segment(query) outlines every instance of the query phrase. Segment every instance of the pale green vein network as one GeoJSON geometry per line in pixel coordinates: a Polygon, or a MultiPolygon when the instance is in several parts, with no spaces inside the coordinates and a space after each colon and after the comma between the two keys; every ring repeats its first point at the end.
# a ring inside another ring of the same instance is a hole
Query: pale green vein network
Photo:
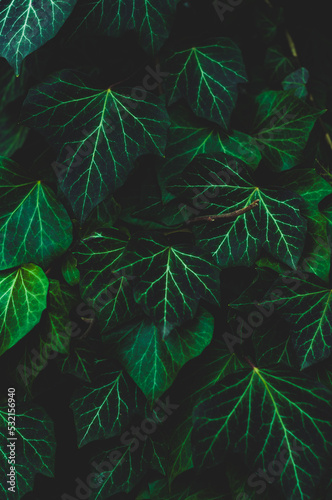
{"type": "Polygon", "coordinates": [[[56,35],[60,28],[72,11],[76,3],[76,0],[41,0],[37,3],[30,0],[5,0],[1,2],[0,11],[0,55],[6,58],[9,63],[14,69],[17,76],[19,75],[23,59],[56,35]]]}
{"type": "Polygon", "coordinates": [[[331,410],[330,392],[322,386],[298,376],[295,371],[278,368],[261,370],[255,367],[251,373],[240,372],[236,375],[227,377],[227,381],[209,392],[196,409],[194,416],[194,442],[197,464],[220,460],[229,447],[236,453],[245,453],[247,460],[252,466],[266,468],[272,460],[280,459],[282,446],[288,451],[280,476],[280,483],[287,497],[310,500],[319,481],[325,458],[331,450],[332,438],[331,423],[329,417],[331,410]]]}
{"type": "Polygon", "coordinates": [[[135,97],[135,89],[125,88],[115,91],[110,88],[105,90],[95,89],[88,86],[74,73],[64,70],[30,91],[23,107],[24,123],[41,131],[56,148],[58,152],[58,159],[54,166],[62,190],[69,200],[77,216],[83,222],[92,210],[96,206],[123,184],[134,165],[134,160],[139,156],[146,153],[162,155],[166,144],[166,137],[169,121],[165,106],[161,99],[148,92],[144,98],[135,97]]]}

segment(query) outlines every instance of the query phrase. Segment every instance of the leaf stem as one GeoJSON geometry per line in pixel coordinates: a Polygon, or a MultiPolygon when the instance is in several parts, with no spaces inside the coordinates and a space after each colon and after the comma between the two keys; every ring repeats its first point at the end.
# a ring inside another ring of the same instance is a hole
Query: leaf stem
{"type": "Polygon", "coordinates": [[[215,220],[222,219],[226,219],[236,217],[245,213],[251,210],[256,207],[259,203],[259,199],[257,199],[245,207],[232,212],[220,214],[218,215],[211,215],[196,217],[187,221],[187,224],[191,223],[202,222],[206,221],[207,222],[214,222],[215,220]]]}

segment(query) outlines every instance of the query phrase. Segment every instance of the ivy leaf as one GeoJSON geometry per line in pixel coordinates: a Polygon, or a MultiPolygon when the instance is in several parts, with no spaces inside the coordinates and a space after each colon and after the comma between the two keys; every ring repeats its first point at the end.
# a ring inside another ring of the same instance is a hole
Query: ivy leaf
{"type": "Polygon", "coordinates": [[[100,439],[106,439],[119,434],[124,427],[128,424],[129,420],[136,408],[138,403],[138,396],[137,389],[129,377],[125,374],[123,370],[108,368],[104,372],[94,380],[92,384],[82,386],[73,394],[70,405],[74,413],[75,425],[77,431],[78,443],[79,448],[92,441],[100,439]]]}
{"type": "Polygon", "coordinates": [[[145,313],[155,322],[164,340],[175,327],[194,317],[201,297],[215,304],[219,304],[219,270],[210,257],[197,247],[183,244],[175,245],[170,245],[165,237],[158,235],[148,235],[142,234],[138,237],[134,235],[129,243],[125,254],[116,271],[121,272],[127,272],[139,277],[133,288],[135,301],[140,305],[145,313]]]}
{"type": "Polygon", "coordinates": [[[36,5],[32,5],[28,0],[16,1],[5,0],[1,2],[0,13],[0,56],[5,57],[14,70],[18,77],[23,59],[56,35],[61,27],[72,11],[76,3],[76,0],[58,0],[55,2],[51,0],[43,0],[36,5]]]}
{"type": "Polygon", "coordinates": [[[14,161],[4,158],[0,158],[0,194],[1,206],[0,213],[1,235],[0,248],[1,254],[0,269],[6,269],[30,262],[46,267],[51,261],[66,251],[72,241],[72,225],[69,217],[63,206],[58,202],[52,190],[41,181],[36,181],[26,177],[24,170],[14,161]]]}
{"type": "Polygon", "coordinates": [[[236,355],[229,350],[221,339],[219,338],[213,340],[201,356],[201,360],[205,362],[199,366],[195,380],[190,374],[186,380],[187,394],[176,413],[172,418],[172,423],[169,433],[170,437],[169,442],[169,464],[167,474],[169,478],[169,482],[173,483],[174,479],[181,474],[186,471],[193,468],[193,461],[191,441],[193,426],[193,422],[192,417],[195,406],[197,406],[206,392],[227,375],[235,372],[243,367],[236,355]]]}
{"type": "Polygon", "coordinates": [[[119,328],[103,339],[111,342],[112,347],[116,349],[118,359],[148,399],[154,401],[162,395],[172,384],[182,366],[191,359],[199,355],[211,341],[213,333],[214,321],[212,315],[203,308],[199,308],[195,319],[173,330],[171,335],[163,341],[156,326],[148,318],[136,320],[119,328]]]}
{"type": "Polygon", "coordinates": [[[279,46],[272,46],[267,49],[265,59],[265,64],[270,71],[272,79],[276,78],[277,80],[281,80],[285,78],[288,74],[292,73],[295,69],[293,62],[283,54],[282,48],[279,46]]]}
{"type": "Polygon", "coordinates": [[[231,114],[235,106],[237,98],[237,87],[239,83],[245,83],[247,78],[240,49],[230,38],[217,38],[208,41],[206,45],[190,47],[190,48],[176,51],[166,59],[165,68],[170,72],[165,81],[165,89],[169,106],[182,97],[186,99],[193,112],[197,115],[217,123],[224,128],[228,127],[231,114]]]}
{"type": "Polygon", "coordinates": [[[134,300],[132,291],[130,284],[134,277],[130,272],[116,272],[117,262],[121,257],[128,243],[128,236],[117,229],[113,228],[108,234],[101,232],[96,233],[82,240],[74,253],[81,276],[80,286],[80,290],[83,300],[95,310],[103,332],[108,330],[119,324],[132,318],[140,310],[134,300]]]}
{"type": "Polygon", "coordinates": [[[33,489],[34,482],[36,474],[40,473],[49,477],[53,477],[54,473],[54,468],[56,444],[53,425],[52,421],[44,409],[33,405],[26,409],[22,407],[16,409],[16,427],[14,433],[18,441],[8,441],[8,428],[13,425],[11,421],[8,422],[8,407],[0,407],[0,453],[2,464],[6,463],[8,467],[1,467],[0,476],[0,490],[5,500],[13,499],[18,500],[33,489]],[[9,456],[8,449],[8,443],[16,443],[15,451],[16,455],[15,461],[16,485],[16,489],[15,493],[8,491],[8,479],[9,466],[7,461],[9,456]]]}
{"type": "Polygon", "coordinates": [[[171,178],[181,174],[185,168],[197,155],[217,152],[221,152],[232,155],[244,161],[254,168],[259,164],[261,157],[259,150],[250,136],[241,132],[235,131],[230,135],[226,135],[221,129],[203,123],[190,113],[186,107],[179,105],[170,109],[170,115],[171,123],[167,145],[165,153],[165,159],[160,162],[161,164],[158,170],[158,178],[162,191],[164,202],[168,201],[173,197],[165,188],[171,178]]]}
{"type": "Polygon", "coordinates": [[[22,147],[27,137],[29,130],[27,127],[22,126],[18,125],[6,109],[1,111],[0,124],[0,156],[11,157],[18,149],[22,147]]]}
{"type": "Polygon", "coordinates": [[[91,213],[84,225],[84,234],[88,235],[98,229],[107,228],[112,228],[119,216],[121,211],[121,207],[116,201],[113,196],[109,196],[111,197],[106,198],[103,202],[99,203],[91,213]]]}
{"type": "Polygon", "coordinates": [[[174,14],[179,0],[165,0],[157,7],[149,0],[131,0],[127,1],[121,0],[95,0],[92,2],[82,2],[81,9],[78,15],[78,19],[79,23],[75,31],[76,32],[83,26],[89,28],[89,31],[94,31],[115,37],[122,36],[127,30],[134,30],[138,33],[140,45],[147,51],[154,54],[158,52],[168,37],[174,14]]]}
{"type": "Polygon", "coordinates": [[[257,141],[262,155],[275,170],[283,171],[291,168],[297,165],[301,162],[302,158],[301,154],[307,142],[310,133],[318,117],[325,112],[316,109],[308,105],[301,99],[295,97],[293,91],[272,91],[268,90],[263,92],[256,97],[256,114],[253,124],[253,136],[257,141]]]}
{"type": "Polygon", "coordinates": [[[97,464],[98,469],[90,467],[93,473],[91,499],[94,500],[107,500],[109,496],[114,495],[119,492],[130,492],[135,485],[142,479],[151,466],[151,462],[160,458],[153,441],[149,435],[144,441],[140,441],[136,438],[128,431],[123,434],[120,439],[121,444],[115,443],[112,448],[93,457],[93,461],[89,461],[92,465],[97,464]],[[102,467],[98,467],[102,462],[108,463],[108,471],[103,471],[102,467]]]}
{"type": "Polygon", "coordinates": [[[308,93],[306,87],[309,77],[309,73],[307,69],[302,67],[287,75],[282,82],[282,86],[284,90],[289,90],[294,89],[294,95],[298,97],[303,99],[307,97],[308,93]]]}
{"type": "Polygon", "coordinates": [[[329,276],[330,268],[331,250],[328,235],[328,219],[319,209],[319,203],[326,197],[332,194],[332,186],[312,169],[299,169],[299,170],[283,173],[282,182],[285,187],[300,195],[304,199],[304,203],[301,208],[301,213],[306,217],[308,230],[303,254],[299,262],[299,267],[307,271],[316,275],[327,283],[329,276]]]}
{"type": "Polygon", "coordinates": [[[80,346],[74,346],[72,342],[70,346],[70,351],[66,356],[58,357],[56,361],[60,369],[64,373],[69,373],[86,382],[91,382],[91,378],[90,375],[93,370],[93,353],[90,346],[83,344],[82,346],[82,341],[80,339],[80,346]]]}
{"type": "Polygon", "coordinates": [[[26,86],[27,82],[27,72],[25,63],[23,64],[21,73],[19,78],[17,78],[12,70],[4,59],[0,59],[0,86],[1,90],[0,103],[0,110],[3,111],[6,106],[14,101],[25,93],[26,86]]]}
{"type": "Polygon", "coordinates": [[[278,471],[279,481],[287,498],[312,499],[326,463],[328,453],[331,453],[332,433],[330,418],[331,408],[331,393],[325,387],[311,379],[304,378],[295,371],[278,367],[262,369],[253,366],[253,371],[242,370],[225,378],[218,386],[209,391],[195,410],[193,415],[194,427],[192,442],[194,447],[194,462],[197,466],[206,468],[221,462],[228,450],[244,455],[251,468],[260,468],[268,474],[278,471]]]}
{"type": "Polygon", "coordinates": [[[292,340],[297,357],[300,363],[301,370],[326,358],[331,354],[332,342],[331,326],[332,320],[331,290],[319,282],[313,275],[309,276],[307,280],[296,277],[289,277],[286,275],[278,278],[266,295],[259,303],[264,307],[268,307],[274,304],[278,305],[278,310],[282,316],[290,323],[292,330],[292,340]]]}
{"type": "Polygon", "coordinates": [[[49,282],[42,269],[33,264],[27,264],[13,271],[2,271],[0,274],[0,326],[1,340],[0,355],[13,346],[27,334],[40,320],[43,310],[46,309],[46,300],[49,282]]]}
{"type": "Polygon", "coordinates": [[[80,273],[78,269],[77,268],[77,260],[70,251],[69,253],[67,253],[61,267],[62,273],[63,276],[65,280],[70,286],[74,286],[79,283],[80,277],[80,273]]]}
{"type": "Polygon", "coordinates": [[[77,296],[70,287],[62,284],[57,280],[49,280],[48,305],[47,311],[42,320],[42,332],[37,332],[37,335],[31,337],[25,346],[25,350],[18,367],[18,371],[26,387],[29,389],[35,379],[40,372],[48,363],[49,359],[53,359],[58,353],[65,354],[69,352],[71,337],[75,331],[75,324],[70,321],[69,314],[72,308],[77,302],[77,296]]]}
{"type": "MultiPolygon", "coordinates": [[[[168,188],[174,194],[192,202],[194,208],[203,209],[201,215],[218,215],[244,208],[258,198],[259,204],[254,209],[228,222],[195,223],[193,229],[197,237],[197,244],[205,250],[211,252],[213,257],[221,267],[229,267],[241,265],[251,266],[263,248],[280,261],[295,269],[303,250],[306,228],[306,221],[300,214],[299,207],[302,201],[300,196],[288,190],[259,188],[252,178],[248,170],[241,161],[221,153],[216,153],[209,155],[198,155],[186,169],[180,179],[172,181],[168,188]]],[[[183,207],[183,213],[191,211],[191,206],[183,207]]]]}
{"type": "Polygon", "coordinates": [[[162,99],[144,90],[144,96],[140,89],[123,88],[118,91],[109,88],[105,90],[90,88],[79,76],[68,70],[63,70],[29,91],[23,107],[23,123],[40,131],[59,152],[57,161],[53,166],[58,176],[60,188],[68,199],[77,217],[82,223],[96,206],[123,184],[134,165],[134,161],[137,157],[146,153],[163,154],[165,147],[169,118],[162,99]]]}

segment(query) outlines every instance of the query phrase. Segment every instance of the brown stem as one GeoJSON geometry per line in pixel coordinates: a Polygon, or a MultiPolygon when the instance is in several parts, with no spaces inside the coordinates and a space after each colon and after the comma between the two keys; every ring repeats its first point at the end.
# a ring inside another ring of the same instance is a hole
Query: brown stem
{"type": "Polygon", "coordinates": [[[248,362],[250,366],[254,369],[256,368],[252,362],[249,358],[250,357],[245,356],[244,359],[248,362]]]}
{"type": "Polygon", "coordinates": [[[245,207],[232,212],[216,215],[211,215],[196,217],[187,221],[187,224],[206,221],[207,222],[212,222],[219,219],[226,219],[236,217],[245,213],[251,210],[256,207],[259,203],[259,199],[257,199],[245,207]]]}

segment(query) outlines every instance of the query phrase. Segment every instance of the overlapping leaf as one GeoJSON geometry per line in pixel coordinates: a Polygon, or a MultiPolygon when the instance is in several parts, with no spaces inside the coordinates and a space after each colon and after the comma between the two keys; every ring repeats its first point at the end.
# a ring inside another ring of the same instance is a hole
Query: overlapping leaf
{"type": "Polygon", "coordinates": [[[30,0],[5,0],[1,2],[0,11],[0,56],[5,57],[14,70],[18,77],[23,59],[56,35],[59,30],[72,11],[76,3],[76,0],[42,0],[36,4],[32,4],[30,0]]]}
{"type": "Polygon", "coordinates": [[[164,201],[167,201],[172,198],[171,194],[165,190],[165,186],[171,178],[182,173],[185,167],[199,154],[204,154],[216,152],[221,152],[235,156],[255,168],[261,160],[261,156],[259,150],[256,146],[255,141],[249,136],[241,132],[235,131],[230,135],[227,135],[220,129],[210,126],[196,118],[183,106],[177,106],[170,109],[170,115],[171,123],[165,155],[165,159],[160,161],[161,164],[158,173],[159,182],[161,187],[164,201]]]}
{"type": "Polygon", "coordinates": [[[91,500],[107,500],[109,496],[114,495],[119,492],[130,492],[135,485],[140,481],[151,467],[153,460],[159,460],[159,450],[155,448],[154,440],[149,436],[142,440],[136,439],[128,429],[121,437],[119,442],[115,442],[112,448],[105,452],[99,454],[91,459],[92,485],[91,500]],[[101,468],[97,469],[97,475],[95,466],[104,462],[109,463],[107,472],[101,468]]]}
{"type": "Polygon", "coordinates": [[[121,36],[126,30],[135,30],[138,34],[140,42],[143,48],[152,53],[157,53],[168,37],[168,36],[176,6],[179,0],[166,0],[155,6],[151,0],[95,0],[87,2],[82,2],[80,11],[77,11],[77,25],[75,32],[79,30],[82,26],[86,26],[89,30],[96,31],[112,36],[121,36]]]}
{"type": "Polygon", "coordinates": [[[93,360],[94,354],[90,346],[85,344],[80,339],[80,345],[76,346],[70,345],[70,352],[66,355],[62,357],[57,357],[56,362],[62,372],[71,374],[78,378],[83,380],[86,382],[91,382],[91,377],[90,375],[93,370],[93,360]]]}
{"type": "Polygon", "coordinates": [[[307,82],[309,77],[309,71],[305,68],[301,67],[288,75],[282,82],[282,86],[284,90],[289,90],[294,89],[294,95],[300,98],[305,98],[308,94],[306,87],[307,82]]]}
{"type": "Polygon", "coordinates": [[[194,379],[190,376],[186,381],[186,385],[188,394],[181,403],[180,407],[174,415],[172,419],[170,431],[170,439],[168,440],[169,452],[168,468],[167,473],[171,484],[177,476],[193,467],[191,439],[192,431],[193,427],[192,416],[194,408],[200,401],[208,389],[212,387],[216,384],[228,374],[236,372],[242,367],[241,363],[234,353],[230,352],[226,345],[219,337],[216,341],[213,341],[203,354],[202,364],[199,368],[194,379]]]}
{"type": "Polygon", "coordinates": [[[78,269],[77,268],[77,259],[73,256],[72,252],[68,253],[63,261],[62,266],[62,274],[66,282],[71,286],[73,286],[79,283],[80,277],[80,273],[78,269]]]}
{"type": "Polygon", "coordinates": [[[158,235],[147,235],[143,234],[138,237],[134,236],[130,241],[123,259],[119,264],[116,272],[126,272],[138,277],[133,289],[135,301],[141,306],[144,311],[156,324],[163,338],[166,338],[175,327],[190,319],[195,315],[199,300],[203,298],[215,304],[219,304],[219,271],[210,256],[197,247],[183,244],[175,245],[170,245],[165,237],[158,235]]]}
{"type": "Polygon", "coordinates": [[[186,99],[189,105],[196,115],[211,121],[215,122],[224,128],[228,127],[231,114],[235,106],[237,98],[237,87],[239,83],[243,83],[247,81],[244,65],[240,49],[230,38],[217,38],[211,40],[205,45],[192,47],[176,51],[166,59],[165,68],[169,73],[165,82],[165,86],[168,104],[172,104],[182,97],[186,99]]]}
{"type": "Polygon", "coordinates": [[[137,407],[138,396],[137,389],[129,377],[123,370],[114,368],[115,369],[107,369],[89,385],[83,385],[73,394],[70,405],[73,410],[78,441],[78,446],[81,447],[90,442],[100,439],[107,439],[120,433],[128,423],[130,418],[137,407]]]}
{"type": "Polygon", "coordinates": [[[214,321],[212,315],[200,307],[195,318],[182,326],[174,329],[166,339],[162,339],[156,326],[148,318],[136,320],[119,328],[106,337],[114,346],[119,360],[124,367],[149,400],[154,401],[164,393],[172,384],[182,366],[191,359],[199,355],[211,341],[213,333],[214,321]]]}
{"type": "Polygon", "coordinates": [[[51,477],[54,475],[54,467],[56,446],[53,423],[44,409],[33,405],[28,408],[23,408],[21,404],[20,408],[16,407],[16,428],[14,432],[17,441],[8,441],[8,427],[13,426],[12,421],[8,420],[8,407],[0,407],[0,455],[2,464],[7,464],[1,467],[0,474],[0,489],[1,495],[4,500],[20,500],[27,493],[33,490],[34,482],[36,474],[41,474],[51,477]],[[15,463],[16,487],[14,493],[8,490],[9,483],[7,483],[9,470],[8,457],[8,443],[15,443],[15,463]]]}
{"type": "Polygon", "coordinates": [[[331,326],[332,322],[332,291],[319,282],[313,275],[309,276],[307,280],[296,277],[282,276],[276,280],[273,286],[261,300],[261,305],[267,307],[271,304],[276,304],[281,315],[291,324],[293,345],[302,369],[303,369],[326,358],[331,354],[332,342],[331,326]]]}
{"type": "Polygon", "coordinates": [[[194,428],[192,441],[194,448],[194,463],[201,467],[209,467],[222,462],[229,449],[244,456],[252,469],[260,468],[267,472],[278,469],[279,481],[287,499],[298,498],[305,500],[312,499],[326,464],[326,460],[332,446],[331,407],[331,393],[323,385],[299,375],[294,371],[277,367],[269,369],[260,369],[253,366],[252,371],[244,370],[228,376],[208,393],[194,411],[194,428]]]}
{"type": "Polygon", "coordinates": [[[5,110],[1,110],[0,127],[0,156],[11,157],[18,149],[22,147],[26,139],[29,129],[26,127],[17,124],[13,117],[5,110]]]}
{"type": "Polygon", "coordinates": [[[229,221],[195,223],[194,230],[197,237],[197,244],[205,250],[210,251],[220,266],[225,267],[240,265],[251,265],[256,259],[262,247],[277,259],[291,267],[295,268],[301,256],[304,244],[306,228],[306,221],[300,214],[301,197],[291,191],[261,188],[257,186],[243,163],[236,159],[220,153],[208,155],[200,155],[194,159],[179,179],[171,181],[169,188],[171,192],[191,202],[187,209],[188,214],[192,206],[201,210],[200,215],[218,215],[243,208],[250,204],[257,199],[260,203],[253,210],[229,221]]]}
{"type": "Polygon", "coordinates": [[[130,285],[135,276],[129,272],[116,272],[117,263],[124,251],[128,242],[128,236],[119,230],[113,229],[108,233],[96,233],[82,240],[74,253],[81,276],[80,286],[81,296],[96,312],[103,331],[110,329],[122,322],[130,319],[140,310],[134,300],[132,290],[130,285]]]}
{"type": "Polygon", "coordinates": [[[2,271],[0,274],[0,328],[1,338],[0,355],[17,343],[21,339],[40,321],[41,315],[46,306],[46,300],[49,283],[47,278],[42,269],[33,264],[27,264],[13,271],[2,271]]]}
{"type": "Polygon", "coordinates": [[[313,273],[326,282],[329,278],[331,253],[330,242],[328,236],[328,231],[329,217],[323,215],[319,208],[319,203],[326,197],[332,193],[332,189],[331,185],[314,171],[310,169],[302,169],[295,171],[287,172],[287,174],[283,174],[282,181],[284,186],[298,194],[304,199],[304,203],[301,209],[301,213],[306,217],[307,223],[307,236],[303,254],[299,262],[299,267],[308,272],[313,273]]]}
{"type": "Polygon", "coordinates": [[[263,92],[256,97],[256,113],[253,124],[253,135],[257,140],[262,155],[274,169],[282,171],[287,170],[301,163],[302,157],[302,152],[307,142],[310,133],[318,117],[325,112],[316,109],[308,105],[301,99],[295,97],[293,91],[272,91],[268,90],[263,92]]]}
{"type": "Polygon", "coordinates": [[[41,181],[37,181],[27,178],[24,171],[16,162],[0,157],[0,228],[1,232],[0,249],[0,269],[6,269],[30,262],[46,267],[53,259],[64,253],[72,241],[72,225],[69,217],[63,206],[58,202],[52,190],[41,181]]]}
{"type": "Polygon", "coordinates": [[[43,319],[43,325],[42,332],[35,336],[26,344],[24,353],[18,367],[18,371],[25,385],[29,387],[41,370],[46,367],[49,361],[59,354],[68,354],[72,335],[76,337],[78,328],[76,324],[70,320],[69,314],[74,305],[78,302],[79,297],[74,293],[70,287],[62,284],[57,280],[50,280],[49,284],[47,312],[43,319]]]}
{"type": "Polygon", "coordinates": [[[116,91],[110,88],[105,90],[92,88],[86,85],[80,77],[70,71],[65,70],[49,78],[38,86],[30,90],[24,104],[23,113],[24,123],[39,130],[59,152],[57,161],[54,166],[62,190],[70,202],[77,217],[81,222],[85,220],[92,210],[96,206],[123,184],[134,165],[134,160],[139,156],[146,153],[163,154],[166,142],[166,135],[169,124],[169,119],[163,102],[159,97],[147,92],[142,96],[141,90],[123,88],[116,91]]]}

